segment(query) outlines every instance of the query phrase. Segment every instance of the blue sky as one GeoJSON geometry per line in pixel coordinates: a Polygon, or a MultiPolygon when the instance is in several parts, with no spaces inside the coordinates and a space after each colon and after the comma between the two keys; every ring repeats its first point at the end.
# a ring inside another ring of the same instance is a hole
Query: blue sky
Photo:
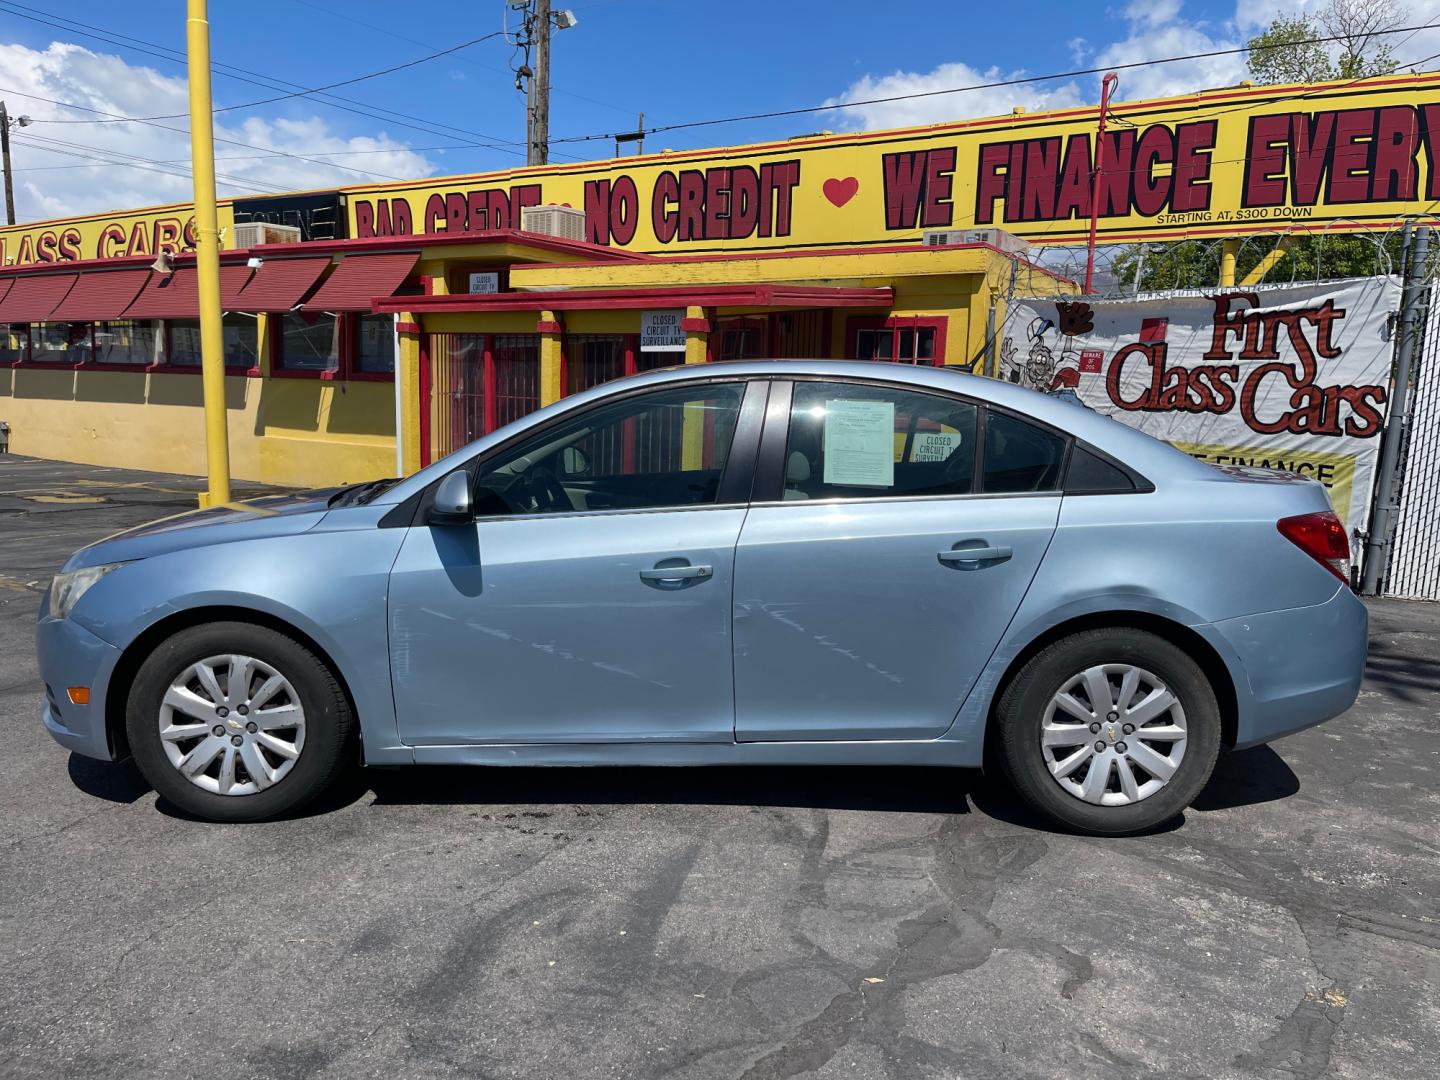
{"type": "MultiPolygon", "coordinates": [[[[661,124],[901,93],[1235,46],[1281,10],[1304,8],[1307,0],[1224,3],[1218,0],[1040,3],[794,3],[735,0],[724,5],[653,0],[555,0],[575,12],[579,25],[555,35],[551,133],[555,139],[633,127],[638,112],[661,124]]],[[[23,17],[76,21],[176,49],[184,47],[183,5],[176,0],[0,0],[0,96],[38,121],[16,137],[17,197],[21,220],[188,198],[184,133],[140,125],[55,123],[91,115],[36,100],[44,96],[126,116],[163,116],[185,110],[183,65],[23,17]]],[[[217,116],[222,194],[475,171],[523,162],[523,103],[513,87],[510,45],[497,40],[335,93],[471,135],[419,131],[396,118],[380,121],[301,98],[217,116]],[[461,143],[510,142],[509,151],[461,143]],[[300,155],[331,162],[352,172],[300,160],[300,155]]],[[[214,0],[211,7],[214,59],[313,87],[368,72],[500,29],[504,0],[440,0],[410,5],[354,0],[214,0]]],[[[812,132],[920,123],[1095,100],[1099,77],[654,135],[647,149],[721,145],[812,132]]],[[[1243,77],[1243,58],[1233,57],[1126,72],[1121,97],[1132,98],[1230,84],[1243,77]]],[[[263,88],[216,76],[215,105],[230,106],[274,95],[263,88]]],[[[610,156],[612,143],[555,144],[555,159],[610,156]]],[[[1410,10],[1424,22],[1440,0],[1415,0],[1410,10]]],[[[184,119],[157,122],[183,129],[184,119]]]]}

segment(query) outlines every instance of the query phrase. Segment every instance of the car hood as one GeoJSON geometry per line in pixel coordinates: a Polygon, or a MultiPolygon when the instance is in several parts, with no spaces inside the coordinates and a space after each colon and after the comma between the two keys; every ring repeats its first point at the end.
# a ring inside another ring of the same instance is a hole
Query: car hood
{"type": "Polygon", "coordinates": [[[303,532],[315,526],[328,512],[329,502],[338,488],[267,497],[182,513],[122,531],[79,550],[67,561],[62,572],[105,563],[120,562],[152,557],[178,550],[303,532]]]}

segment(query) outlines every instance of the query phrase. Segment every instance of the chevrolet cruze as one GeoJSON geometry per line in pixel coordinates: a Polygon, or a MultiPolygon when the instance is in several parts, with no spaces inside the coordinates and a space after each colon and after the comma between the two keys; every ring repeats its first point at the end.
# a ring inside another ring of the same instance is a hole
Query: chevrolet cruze
{"type": "Polygon", "coordinates": [[[1358,695],[1366,648],[1366,612],[1348,588],[1348,537],[1316,482],[1272,472],[1215,468],[1075,404],[943,368],[838,362],[751,362],[655,372],[582,392],[499,430],[410,477],[193,512],[128,531],[76,552],[56,576],[38,620],[46,729],[72,752],[112,761],[130,755],[159,794],[186,812],[216,821],[254,821],[296,811],[354,763],[518,765],[862,764],[997,767],[1034,808],[1069,827],[1109,835],[1145,830],[1176,816],[1204,787],[1220,751],[1270,740],[1342,713],[1358,695]]]}

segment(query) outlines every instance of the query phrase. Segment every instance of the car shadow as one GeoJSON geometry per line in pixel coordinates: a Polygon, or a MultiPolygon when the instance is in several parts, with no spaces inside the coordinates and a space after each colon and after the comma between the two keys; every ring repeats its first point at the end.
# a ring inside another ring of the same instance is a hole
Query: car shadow
{"type": "MultiPolygon", "coordinates": [[[[1002,778],[971,769],[944,767],[827,766],[633,767],[420,766],[350,770],[325,795],[286,818],[299,819],[326,815],[363,803],[369,806],[659,805],[784,807],[900,813],[965,814],[975,811],[989,818],[1024,829],[1051,833],[1069,831],[1029,808],[1002,778]]],[[[1263,746],[1221,755],[1210,781],[1190,809],[1203,813],[1286,799],[1301,790],[1297,776],[1272,748],[1263,746]]],[[[104,763],[72,755],[70,777],[81,790],[110,802],[133,802],[151,790],[131,763],[104,763]]],[[[189,820],[193,817],[161,798],[155,806],[164,814],[189,820]]],[[[1183,814],[1143,835],[1171,832],[1185,822],[1183,814]]]]}
{"type": "Polygon", "coordinates": [[[153,790],[132,761],[107,762],[71,753],[67,763],[67,772],[75,787],[86,794],[109,802],[131,804],[153,790]]]}
{"type": "Polygon", "coordinates": [[[1293,796],[1300,791],[1300,783],[1296,774],[1271,746],[1261,745],[1244,750],[1222,753],[1206,786],[1192,803],[1192,809],[1202,812],[1221,810],[1275,801],[1293,796]]]}

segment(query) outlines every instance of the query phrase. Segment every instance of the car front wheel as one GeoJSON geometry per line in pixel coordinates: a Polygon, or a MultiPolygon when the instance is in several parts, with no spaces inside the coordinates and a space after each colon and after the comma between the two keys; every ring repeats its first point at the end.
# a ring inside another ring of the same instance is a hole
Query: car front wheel
{"type": "Polygon", "coordinates": [[[330,669],[304,645],[277,631],[247,623],[227,622],[191,627],[161,643],[138,670],[127,702],[127,734],[137,765],[158,793],[180,809],[203,819],[224,822],[259,821],[293,812],[328,788],[352,756],[353,720],[348,701],[330,669]]]}
{"type": "Polygon", "coordinates": [[[1220,749],[1221,725],[1215,693],[1203,671],[1180,649],[1162,637],[1133,628],[1115,627],[1080,632],[1050,644],[1029,661],[1003,694],[997,712],[1001,764],[1016,790],[1036,809],[1067,826],[1095,834],[1122,835],[1149,830],[1177,816],[1207,783],[1220,749]]]}

